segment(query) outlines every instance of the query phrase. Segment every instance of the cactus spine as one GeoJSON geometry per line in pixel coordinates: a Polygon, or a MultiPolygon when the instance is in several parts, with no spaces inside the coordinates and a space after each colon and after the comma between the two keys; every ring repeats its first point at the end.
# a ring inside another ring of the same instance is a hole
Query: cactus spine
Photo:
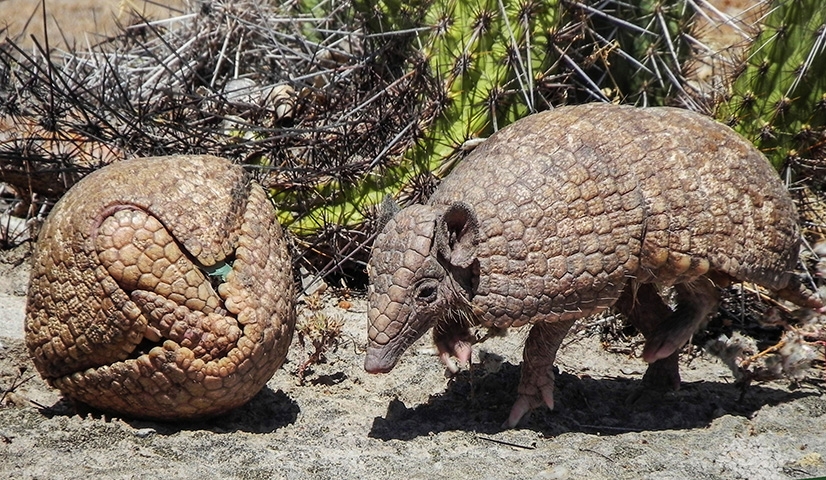
{"type": "Polygon", "coordinates": [[[585,37],[593,37],[596,46],[605,50],[597,64],[602,70],[602,76],[593,75],[601,88],[608,88],[608,95],[612,100],[642,106],[653,106],[666,104],[682,92],[684,64],[693,52],[689,39],[694,29],[695,7],[685,0],[630,0],[632,1],[584,2],[572,2],[585,12],[591,12],[585,37]],[[600,4],[600,10],[595,12],[593,5],[600,4]]]}
{"type": "Polygon", "coordinates": [[[371,206],[378,204],[386,194],[396,195],[419,176],[449,170],[449,161],[456,158],[469,140],[485,136],[537,109],[537,103],[548,104],[551,92],[538,87],[555,59],[549,37],[558,24],[558,1],[524,0],[500,2],[496,0],[443,0],[432,2],[414,2],[403,5],[393,0],[362,5],[369,15],[368,25],[384,34],[396,34],[395,29],[415,31],[413,46],[416,50],[410,69],[421,68],[436,81],[435,89],[424,94],[421,102],[430,114],[414,127],[421,132],[419,140],[396,159],[368,172],[361,181],[349,186],[335,182],[323,186],[318,192],[329,199],[298,218],[284,215],[280,220],[298,234],[310,233],[323,224],[354,226],[363,221],[371,206]],[[340,187],[340,195],[331,193],[340,187]]]}
{"type": "Polygon", "coordinates": [[[355,1],[355,9],[363,14],[368,35],[392,39],[406,33],[411,40],[409,60],[405,68],[411,74],[425,74],[433,78],[436,86],[422,94],[422,108],[427,112],[415,127],[419,139],[352,184],[334,181],[316,189],[325,200],[297,216],[284,214],[280,220],[300,235],[312,233],[322,225],[355,226],[364,220],[371,207],[387,195],[397,196],[420,179],[447,174],[467,146],[529,113],[566,101],[612,100],[649,106],[667,103],[680,91],[681,67],[691,53],[687,39],[695,12],[689,1],[639,0],[622,1],[518,0],[421,0],[415,1],[383,0],[377,2],[355,1]]]}
{"type": "Polygon", "coordinates": [[[715,116],[749,139],[765,153],[777,169],[781,169],[791,161],[803,161],[822,155],[823,136],[826,131],[826,10],[820,0],[774,0],[748,53],[744,70],[732,84],[730,98],[719,106],[715,116]]]}

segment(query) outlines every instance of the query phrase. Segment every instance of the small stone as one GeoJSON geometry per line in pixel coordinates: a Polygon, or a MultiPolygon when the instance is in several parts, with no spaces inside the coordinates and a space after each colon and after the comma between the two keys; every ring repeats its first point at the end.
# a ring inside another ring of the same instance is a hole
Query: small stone
{"type": "Polygon", "coordinates": [[[158,432],[153,428],[140,428],[142,429],[137,429],[133,432],[136,437],[141,438],[146,438],[158,432]]]}

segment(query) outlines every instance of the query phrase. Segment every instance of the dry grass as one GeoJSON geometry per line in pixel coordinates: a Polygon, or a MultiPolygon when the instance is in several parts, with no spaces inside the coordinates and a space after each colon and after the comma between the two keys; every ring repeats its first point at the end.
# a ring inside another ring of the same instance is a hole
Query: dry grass
{"type": "MultiPolygon", "coordinates": [[[[422,75],[397,78],[383,62],[375,62],[363,50],[377,48],[352,33],[360,24],[337,18],[348,13],[347,8],[321,9],[313,13],[295,12],[293,2],[270,3],[266,0],[213,1],[208,10],[196,10],[193,15],[175,15],[171,21],[127,29],[119,37],[66,52],[51,52],[51,63],[11,41],[0,50],[0,71],[9,71],[6,127],[0,117],[1,180],[14,186],[21,199],[31,202],[30,215],[88,171],[124,157],[211,152],[249,165],[264,186],[284,195],[276,199],[282,223],[288,224],[306,210],[342,197],[341,186],[358,179],[362,172],[398,152],[384,146],[387,139],[394,139],[403,150],[414,133],[399,134],[405,124],[417,123],[419,92],[415,86],[426,80],[422,75]],[[290,116],[280,112],[276,91],[286,93],[290,116]],[[116,151],[88,148],[101,144],[116,145],[116,151]]],[[[336,217],[323,217],[318,228],[319,241],[303,239],[298,249],[325,257],[319,267],[325,271],[364,253],[364,231],[342,231],[336,217]]],[[[368,207],[356,206],[356,215],[369,215],[368,207]]],[[[387,49],[394,41],[383,41],[381,47],[387,49]]]]}

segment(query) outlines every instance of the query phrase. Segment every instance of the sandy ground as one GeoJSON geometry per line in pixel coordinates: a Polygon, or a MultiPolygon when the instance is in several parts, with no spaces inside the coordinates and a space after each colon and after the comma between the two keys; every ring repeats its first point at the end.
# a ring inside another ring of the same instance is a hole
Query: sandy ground
{"type": "MultiPolygon", "coordinates": [[[[392,373],[376,376],[363,372],[366,313],[365,301],[357,295],[328,292],[321,313],[345,323],[338,348],[328,354],[325,363],[310,368],[304,386],[298,385],[296,371],[307,355],[295,341],[286,364],[250,403],[220,418],[182,425],[107,417],[73,405],[39,379],[22,344],[22,300],[28,270],[24,246],[4,254],[0,263],[0,299],[14,299],[3,312],[0,345],[0,422],[0,478],[344,478],[515,478],[572,479],[576,478],[741,479],[809,478],[826,475],[826,400],[823,395],[824,381],[816,378],[791,389],[786,381],[751,386],[742,398],[728,371],[719,361],[702,354],[682,363],[683,389],[667,394],[646,393],[633,403],[626,400],[639,392],[644,365],[638,357],[639,347],[624,353],[610,353],[592,329],[569,335],[558,360],[557,411],[536,411],[515,430],[500,429],[514,399],[524,330],[478,345],[473,369],[447,380],[427,337],[412,347],[392,373]],[[353,304],[347,311],[338,305],[343,298],[353,304]]],[[[303,305],[301,315],[314,314],[303,305]]]]}
{"type": "MultiPolygon", "coordinates": [[[[644,394],[634,403],[625,400],[639,392],[644,365],[638,357],[639,347],[612,353],[592,329],[570,335],[558,358],[557,411],[535,411],[517,430],[500,429],[515,396],[524,330],[477,346],[473,370],[447,380],[427,337],[412,347],[392,373],[373,377],[362,370],[366,317],[365,301],[356,294],[346,295],[350,309],[339,308],[342,292],[330,292],[322,313],[345,322],[339,345],[322,364],[312,367],[303,386],[297,384],[296,371],[307,354],[294,342],[287,363],[249,404],[218,418],[190,424],[170,424],[106,417],[71,405],[37,376],[22,343],[22,323],[28,272],[26,246],[0,253],[0,478],[393,478],[568,478],[747,479],[808,478],[826,475],[826,402],[822,372],[792,389],[786,381],[752,385],[742,397],[725,365],[704,354],[682,361],[683,389],[670,394],[644,394]]],[[[46,7],[57,16],[70,41],[89,31],[104,31],[120,4],[90,0],[68,1],[49,0],[46,7]]],[[[0,20],[18,28],[38,2],[29,0],[0,0],[0,20]]],[[[720,2],[723,7],[734,8],[748,2],[720,2]]]]}
{"type": "Polygon", "coordinates": [[[88,44],[99,43],[106,35],[118,32],[118,25],[130,24],[133,10],[146,18],[155,19],[172,17],[181,14],[188,0],[165,0],[161,2],[142,0],[45,0],[45,17],[40,0],[0,0],[0,29],[7,28],[5,34],[0,31],[0,39],[6,36],[19,39],[19,44],[25,48],[33,48],[33,35],[44,48],[46,37],[51,48],[76,47],[82,49],[88,44]]]}

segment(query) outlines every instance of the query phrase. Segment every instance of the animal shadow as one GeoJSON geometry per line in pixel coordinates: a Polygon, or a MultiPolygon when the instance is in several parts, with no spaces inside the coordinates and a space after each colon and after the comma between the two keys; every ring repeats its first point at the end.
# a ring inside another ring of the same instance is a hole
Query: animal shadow
{"type": "MultiPolygon", "coordinates": [[[[124,422],[136,429],[149,429],[161,435],[169,435],[184,431],[206,430],[215,433],[229,433],[241,431],[251,433],[270,433],[295,422],[300,411],[298,404],[281,390],[275,391],[266,386],[247,403],[228,412],[212,417],[187,421],[162,421],[122,418],[124,422]]],[[[118,417],[93,408],[85,404],[62,398],[51,407],[40,407],[41,413],[47,416],[90,416],[94,418],[109,419],[118,417]]]]}
{"type": "MultiPolygon", "coordinates": [[[[716,418],[726,415],[749,417],[764,406],[779,404],[816,394],[798,390],[791,392],[762,385],[752,385],[744,392],[734,384],[714,381],[683,383],[679,391],[666,393],[646,391],[640,379],[577,377],[566,372],[556,376],[555,410],[537,409],[522,420],[519,426],[541,432],[548,437],[568,432],[614,435],[628,432],[702,428],[707,426],[716,418]]],[[[429,396],[429,402],[410,408],[397,399],[390,402],[385,417],[375,417],[369,436],[373,438],[407,440],[444,431],[469,431],[488,434],[499,432],[515,399],[520,370],[518,365],[503,363],[500,372],[477,376],[464,371],[451,382],[444,393],[429,396]]]]}

